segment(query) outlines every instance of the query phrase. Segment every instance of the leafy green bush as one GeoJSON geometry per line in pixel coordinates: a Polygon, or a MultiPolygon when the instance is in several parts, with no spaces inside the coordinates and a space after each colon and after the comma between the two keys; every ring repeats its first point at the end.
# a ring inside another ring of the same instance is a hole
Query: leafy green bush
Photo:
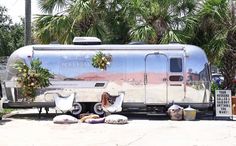
{"type": "Polygon", "coordinates": [[[20,61],[16,62],[15,67],[18,71],[17,76],[17,82],[20,87],[21,87],[20,90],[25,100],[29,101],[29,100],[33,101],[34,100],[36,95],[36,91],[38,88],[42,88],[47,87],[51,84],[49,80],[49,78],[53,78],[53,76],[49,71],[48,69],[45,69],[41,67],[42,64],[40,60],[38,59],[33,59],[30,64],[30,66],[28,66],[24,63],[20,61]]]}
{"type": "Polygon", "coordinates": [[[215,90],[220,90],[221,88],[217,83],[213,82],[211,84],[211,93],[215,98],[215,90]]]}

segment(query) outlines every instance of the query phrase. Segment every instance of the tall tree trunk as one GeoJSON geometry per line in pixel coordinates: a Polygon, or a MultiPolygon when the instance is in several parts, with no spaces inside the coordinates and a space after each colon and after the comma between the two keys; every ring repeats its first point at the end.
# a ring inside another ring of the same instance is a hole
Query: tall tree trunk
{"type": "Polygon", "coordinates": [[[30,45],[31,43],[31,0],[25,0],[25,22],[24,37],[24,45],[30,45]]]}
{"type": "Polygon", "coordinates": [[[232,19],[232,24],[235,24],[236,13],[235,15],[236,8],[235,5],[236,1],[232,0],[230,0],[231,10],[232,15],[231,13],[232,17],[231,15],[232,19]]]}

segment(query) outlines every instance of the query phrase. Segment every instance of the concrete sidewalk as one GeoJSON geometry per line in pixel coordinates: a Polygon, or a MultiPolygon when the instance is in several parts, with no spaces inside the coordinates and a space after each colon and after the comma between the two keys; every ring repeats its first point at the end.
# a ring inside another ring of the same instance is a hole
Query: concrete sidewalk
{"type": "Polygon", "coordinates": [[[236,146],[236,125],[235,121],[208,120],[186,121],[156,120],[151,120],[145,117],[135,117],[129,118],[129,123],[124,125],[98,124],[91,124],[81,123],[66,125],[55,124],[51,121],[53,117],[45,118],[39,120],[36,116],[28,119],[18,118],[6,118],[0,121],[0,145],[5,146],[141,146],[148,145],[171,146],[175,145],[178,146],[236,146]]]}

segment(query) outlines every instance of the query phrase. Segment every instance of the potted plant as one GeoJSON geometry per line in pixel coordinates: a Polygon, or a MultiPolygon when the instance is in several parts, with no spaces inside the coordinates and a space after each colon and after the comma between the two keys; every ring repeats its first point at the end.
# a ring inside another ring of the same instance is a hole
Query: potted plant
{"type": "Polygon", "coordinates": [[[112,60],[112,55],[108,54],[107,55],[103,53],[100,51],[99,52],[95,54],[92,58],[92,65],[93,67],[101,69],[102,71],[107,69],[107,66],[110,65],[110,64],[112,60]]]}
{"type": "Polygon", "coordinates": [[[50,73],[48,69],[46,69],[41,66],[42,64],[40,60],[38,59],[34,59],[30,62],[30,66],[28,66],[24,63],[21,61],[16,62],[15,67],[18,71],[17,76],[17,83],[20,87],[20,91],[23,97],[23,101],[34,101],[36,94],[37,89],[47,87],[51,84],[49,80],[51,78],[53,78],[53,74],[50,73]]]}

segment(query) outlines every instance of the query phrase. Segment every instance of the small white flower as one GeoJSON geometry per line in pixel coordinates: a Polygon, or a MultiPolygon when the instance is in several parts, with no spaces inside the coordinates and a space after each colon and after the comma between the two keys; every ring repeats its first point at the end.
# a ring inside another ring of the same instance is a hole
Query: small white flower
{"type": "Polygon", "coordinates": [[[110,62],[105,63],[108,65],[110,65],[110,62]]]}

